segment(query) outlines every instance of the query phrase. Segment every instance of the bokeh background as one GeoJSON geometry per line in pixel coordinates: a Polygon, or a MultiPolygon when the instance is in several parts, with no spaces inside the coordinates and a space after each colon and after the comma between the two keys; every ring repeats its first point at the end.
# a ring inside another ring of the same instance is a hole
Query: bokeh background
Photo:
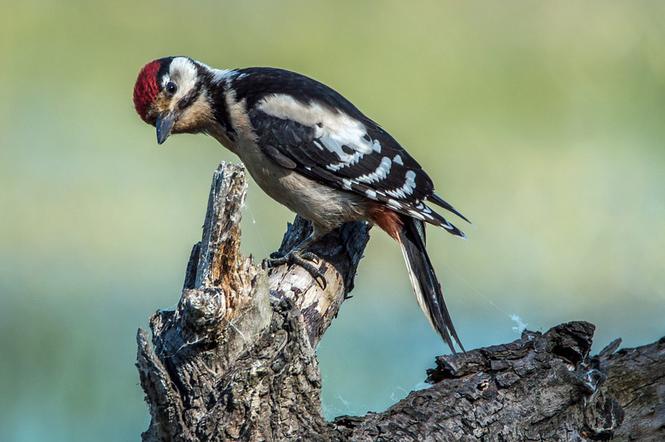
{"type": "MultiPolygon", "coordinates": [[[[303,72],[337,88],[390,131],[429,170],[441,193],[474,221],[464,242],[441,231],[429,233],[432,259],[446,285],[448,303],[465,346],[471,348],[514,340],[523,326],[542,331],[565,320],[584,319],[597,324],[596,351],[619,335],[627,347],[647,343],[665,334],[665,2],[587,2],[295,1],[107,2],[26,0],[21,2],[0,1],[0,373],[0,441],[136,441],[149,422],[135,368],[135,334],[154,310],[176,305],[191,244],[199,238],[211,173],[220,160],[236,160],[213,140],[202,136],[176,136],[158,149],[153,130],[136,118],[130,98],[135,77],[143,63],[164,55],[186,54],[217,67],[277,66],[303,72]]],[[[447,351],[421,314],[412,295],[398,248],[381,232],[375,232],[359,271],[353,299],[347,302],[318,349],[323,377],[323,403],[327,417],[381,410],[421,384],[434,356],[447,351]]],[[[277,247],[290,213],[268,199],[252,183],[243,223],[244,250],[261,259],[277,247]]]]}

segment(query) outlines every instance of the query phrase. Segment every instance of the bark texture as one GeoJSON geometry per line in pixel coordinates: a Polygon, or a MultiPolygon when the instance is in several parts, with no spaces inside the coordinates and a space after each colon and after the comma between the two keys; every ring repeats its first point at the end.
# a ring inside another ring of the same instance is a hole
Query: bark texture
{"type": "MultiPolygon", "coordinates": [[[[187,267],[182,295],[175,310],[158,310],[149,321],[153,336],[139,329],[137,366],[151,415],[150,427],[142,434],[143,441],[308,440],[471,440],[573,440],[665,440],[665,339],[640,348],[617,350],[620,341],[615,341],[598,355],[590,356],[594,325],[583,322],[568,322],[543,333],[525,332],[518,341],[439,358],[426,376],[432,387],[413,392],[386,411],[360,417],[342,416],[329,423],[321,415],[320,393],[321,381],[314,349],[353,287],[353,279],[369,235],[365,223],[351,223],[328,235],[311,249],[322,258],[319,265],[325,272],[327,284],[323,287],[301,267],[285,265],[268,271],[240,254],[240,217],[246,189],[243,167],[223,163],[214,174],[201,242],[194,245],[187,267]]],[[[285,235],[280,249],[286,250],[307,236],[311,227],[298,216],[285,235]]]]}

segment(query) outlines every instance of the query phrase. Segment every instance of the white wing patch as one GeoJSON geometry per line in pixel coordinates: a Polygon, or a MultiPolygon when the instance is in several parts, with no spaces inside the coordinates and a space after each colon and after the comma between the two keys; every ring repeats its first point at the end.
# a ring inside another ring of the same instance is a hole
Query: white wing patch
{"type": "MultiPolygon", "coordinates": [[[[326,168],[332,171],[337,171],[345,167],[351,166],[357,164],[360,159],[362,159],[367,152],[363,151],[357,151],[352,154],[350,158],[346,158],[341,161],[337,163],[327,165],[326,168]]],[[[377,153],[381,153],[381,146],[378,140],[374,140],[372,143],[372,150],[377,153]]],[[[365,136],[362,140],[365,141],[365,136]]]]}
{"type": "Polygon", "coordinates": [[[263,99],[257,108],[269,115],[282,119],[288,119],[315,129],[316,145],[336,154],[340,161],[326,166],[330,171],[337,171],[345,167],[356,164],[366,155],[374,152],[381,153],[381,143],[377,140],[372,140],[367,134],[367,129],[363,123],[338,110],[333,110],[315,101],[305,104],[286,94],[273,94],[263,99]]]}
{"type": "Polygon", "coordinates": [[[386,194],[394,197],[403,199],[412,194],[416,186],[415,181],[416,175],[414,171],[408,170],[405,175],[405,183],[399,188],[385,191],[386,194]]]}
{"type": "Polygon", "coordinates": [[[382,180],[386,178],[390,172],[391,168],[392,162],[389,157],[383,157],[380,164],[374,172],[367,174],[358,177],[352,180],[358,183],[374,183],[382,180]]]}
{"type": "MultiPolygon", "coordinates": [[[[374,140],[368,135],[366,126],[360,121],[339,110],[335,110],[315,101],[304,103],[287,94],[272,94],[262,99],[257,106],[259,110],[273,117],[290,120],[314,129],[314,137],[313,144],[319,149],[334,153],[340,161],[325,165],[325,169],[335,172],[359,163],[366,155],[382,153],[382,146],[378,140],[374,140]]],[[[355,190],[363,193],[369,199],[382,202],[393,210],[404,213],[421,220],[432,222],[450,230],[455,229],[447,221],[438,219],[429,207],[420,200],[412,201],[416,186],[417,173],[413,170],[406,170],[403,184],[399,187],[388,190],[376,188],[376,184],[386,179],[393,169],[393,164],[404,167],[403,158],[398,154],[391,158],[384,155],[374,171],[355,178],[341,178],[341,187],[345,190],[355,190]]],[[[227,73],[219,75],[231,75],[227,73]]]]}
{"type": "Polygon", "coordinates": [[[388,199],[386,203],[389,207],[395,210],[399,210],[403,208],[403,205],[399,202],[393,199],[388,199]]]}
{"type": "Polygon", "coordinates": [[[332,171],[337,171],[345,167],[357,164],[357,163],[365,154],[361,152],[357,152],[352,155],[352,157],[347,159],[347,161],[341,161],[337,163],[326,165],[326,168],[332,171]]]}

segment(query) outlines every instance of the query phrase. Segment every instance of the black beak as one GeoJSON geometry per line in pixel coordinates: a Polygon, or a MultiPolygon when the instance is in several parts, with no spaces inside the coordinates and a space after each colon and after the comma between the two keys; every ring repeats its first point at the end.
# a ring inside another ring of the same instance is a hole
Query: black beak
{"type": "Polygon", "coordinates": [[[171,133],[175,122],[176,118],[173,112],[170,112],[166,114],[157,118],[155,125],[156,129],[157,141],[160,145],[164,143],[171,133]]]}

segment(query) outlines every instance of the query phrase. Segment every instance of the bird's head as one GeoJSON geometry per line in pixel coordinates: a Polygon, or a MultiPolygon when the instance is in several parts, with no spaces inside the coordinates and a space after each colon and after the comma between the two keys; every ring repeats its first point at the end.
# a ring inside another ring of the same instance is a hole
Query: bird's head
{"type": "Polygon", "coordinates": [[[206,126],[212,118],[211,108],[207,95],[207,78],[206,73],[207,67],[187,57],[166,57],[149,62],[140,71],[134,88],[133,97],[134,106],[139,116],[147,123],[156,127],[157,140],[160,145],[173,133],[195,133],[205,130],[206,126]]]}

